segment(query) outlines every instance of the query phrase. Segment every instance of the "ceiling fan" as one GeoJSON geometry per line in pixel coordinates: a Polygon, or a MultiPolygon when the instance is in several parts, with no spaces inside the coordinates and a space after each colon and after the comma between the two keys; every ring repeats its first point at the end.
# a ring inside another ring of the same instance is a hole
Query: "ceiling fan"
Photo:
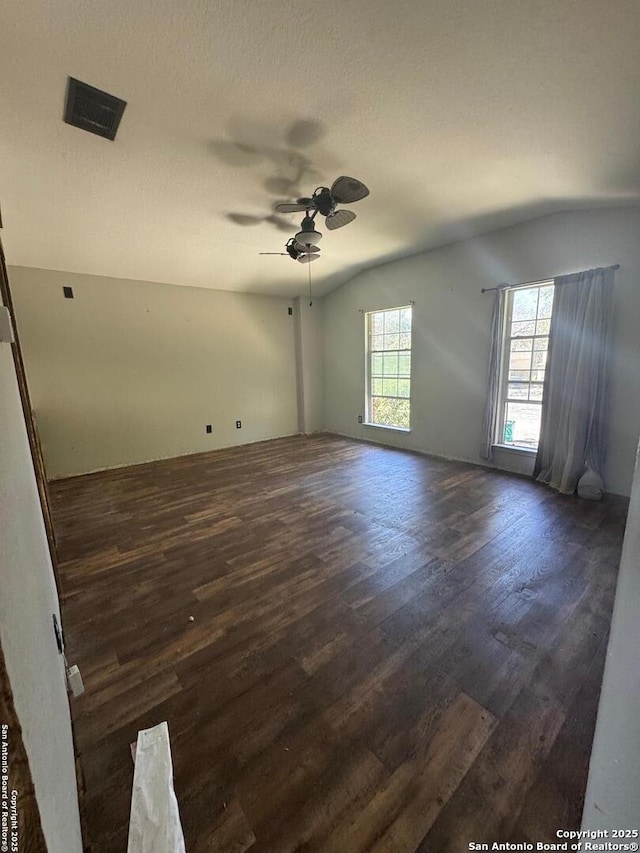
{"type": "MultiPolygon", "coordinates": [[[[309,243],[301,243],[296,240],[297,235],[287,241],[284,252],[260,252],[261,255],[287,255],[301,263],[309,263],[319,258],[320,247],[309,243]]],[[[314,232],[316,237],[323,236],[318,232],[314,232]]]]}
{"type": "Polygon", "coordinates": [[[340,176],[333,183],[331,187],[318,187],[310,198],[300,198],[295,202],[277,203],[274,208],[280,213],[306,212],[307,215],[303,221],[303,232],[305,220],[314,218],[318,212],[325,217],[326,226],[330,230],[335,230],[351,222],[356,218],[356,214],[349,210],[341,209],[336,209],[338,205],[353,203],[362,199],[369,195],[369,189],[360,181],[354,178],[346,176],[340,176]]]}

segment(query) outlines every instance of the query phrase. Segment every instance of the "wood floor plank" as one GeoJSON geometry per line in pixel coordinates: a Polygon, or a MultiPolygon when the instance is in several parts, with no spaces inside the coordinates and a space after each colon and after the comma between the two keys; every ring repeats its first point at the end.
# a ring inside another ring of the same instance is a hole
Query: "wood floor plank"
{"type": "Polygon", "coordinates": [[[467,846],[469,841],[489,842],[510,837],[525,797],[548,753],[564,721],[564,713],[546,696],[540,696],[527,687],[520,694],[503,719],[499,721],[487,743],[417,850],[421,853],[451,853],[467,846]]]}
{"type": "MultiPolygon", "coordinates": [[[[231,851],[229,853],[243,853],[253,847],[256,837],[238,800],[235,799],[223,804],[222,808],[212,813],[210,804],[204,801],[199,808],[194,811],[206,814],[209,821],[212,825],[208,837],[204,836],[199,841],[197,847],[192,848],[191,853],[214,853],[219,850],[231,851]]],[[[186,827],[187,834],[192,827],[186,827]]]]}
{"type": "Polygon", "coordinates": [[[325,435],[289,438],[99,473],[52,483],[51,493],[61,558],[62,605],[68,658],[81,667],[87,690],[72,706],[85,780],[89,853],[119,853],[125,849],[133,769],[128,747],[139,729],[168,721],[177,794],[189,851],[391,853],[466,850],[470,841],[550,840],[560,818],[568,830],[579,825],[627,504],[612,496],[596,504],[561,495],[519,476],[325,435]]]}
{"type": "Polygon", "coordinates": [[[416,755],[399,767],[357,813],[349,815],[343,825],[334,827],[321,849],[329,851],[362,850],[390,853],[412,853],[443,807],[457,788],[483,746],[495,722],[491,714],[463,694],[459,694],[442,716],[428,739],[417,745],[416,755]]]}

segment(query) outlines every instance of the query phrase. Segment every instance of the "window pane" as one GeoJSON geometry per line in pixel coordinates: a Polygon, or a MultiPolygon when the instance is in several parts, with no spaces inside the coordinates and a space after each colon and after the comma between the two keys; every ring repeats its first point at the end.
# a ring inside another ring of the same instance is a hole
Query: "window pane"
{"type": "Polygon", "coordinates": [[[498,432],[498,440],[521,447],[535,449],[539,439],[541,406],[548,347],[548,337],[553,307],[554,285],[550,283],[543,286],[524,287],[513,290],[507,303],[510,307],[507,329],[505,368],[505,383],[500,393],[501,426],[498,432]]]}
{"type": "Polygon", "coordinates": [[[503,438],[504,443],[533,449],[537,448],[540,433],[541,405],[530,403],[517,403],[507,402],[503,438]]]}
{"type": "Polygon", "coordinates": [[[521,351],[511,352],[509,362],[509,371],[518,370],[531,370],[531,365],[532,353],[530,349],[529,351],[521,351]]]}
{"type": "Polygon", "coordinates": [[[385,353],[383,357],[383,375],[388,376],[397,376],[398,372],[398,355],[395,353],[389,354],[385,353]]]}
{"type": "Polygon", "coordinates": [[[411,332],[411,318],[412,312],[411,308],[403,308],[400,312],[400,332],[411,332]]]}
{"type": "Polygon", "coordinates": [[[553,285],[539,288],[538,318],[551,318],[554,290],[553,285]]]}
{"type": "Polygon", "coordinates": [[[371,422],[379,425],[409,428],[411,380],[411,328],[412,308],[408,307],[368,313],[369,377],[369,415],[371,422]]]}
{"type": "Polygon", "coordinates": [[[530,336],[535,334],[536,323],[533,321],[526,321],[522,322],[512,322],[511,336],[515,337],[530,336]]]}
{"type": "Polygon", "coordinates": [[[381,425],[401,427],[408,429],[410,426],[410,400],[404,400],[390,399],[382,397],[372,397],[372,422],[381,425]]]}
{"type": "Polygon", "coordinates": [[[535,369],[544,369],[546,364],[547,352],[546,350],[541,350],[533,353],[532,367],[535,369]]]}
{"type": "Polygon", "coordinates": [[[543,384],[530,384],[530,390],[529,399],[533,401],[542,401],[543,397],[543,384]]]}
{"type": "Polygon", "coordinates": [[[400,329],[399,317],[400,313],[397,309],[390,311],[384,312],[384,318],[385,332],[386,334],[393,333],[398,333],[400,329]]]}
{"type": "Polygon", "coordinates": [[[536,318],[536,314],[538,297],[538,288],[520,289],[513,291],[513,312],[512,316],[514,321],[532,320],[536,318]]]}
{"type": "Polygon", "coordinates": [[[411,358],[410,354],[405,354],[403,353],[399,355],[398,362],[398,374],[401,376],[410,376],[411,372],[411,358]]]}
{"type": "Polygon", "coordinates": [[[371,333],[376,335],[384,333],[384,315],[381,313],[374,313],[370,315],[371,329],[371,333]]]}
{"type": "Polygon", "coordinates": [[[529,385],[525,383],[508,383],[508,398],[518,400],[528,400],[528,393],[529,385]]]}
{"type": "Polygon", "coordinates": [[[398,380],[394,378],[395,379],[388,379],[386,378],[382,380],[383,384],[383,390],[382,392],[383,396],[391,396],[395,397],[398,396],[398,380]]]}
{"type": "Polygon", "coordinates": [[[512,339],[510,348],[512,353],[519,351],[530,351],[533,347],[532,348],[533,338],[522,338],[513,340],[512,339]]]}
{"type": "Polygon", "coordinates": [[[410,397],[410,379],[398,379],[398,397],[410,397]]]}

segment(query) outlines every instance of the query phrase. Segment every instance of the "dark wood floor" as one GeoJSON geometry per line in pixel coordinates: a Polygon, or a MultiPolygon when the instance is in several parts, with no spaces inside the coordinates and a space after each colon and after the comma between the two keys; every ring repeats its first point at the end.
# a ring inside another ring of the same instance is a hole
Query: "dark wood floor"
{"type": "Polygon", "coordinates": [[[71,479],[52,486],[62,561],[63,609],[70,660],[80,665],[88,692],[73,704],[76,732],[86,779],[86,817],[92,853],[124,853],[133,769],[129,748],[138,729],[169,721],[176,789],[189,853],[259,851],[391,851],[464,852],[470,841],[555,840],[555,829],[579,826],[627,502],[614,497],[595,504],[561,496],[532,482],[480,468],[325,436],[281,440],[71,479]]]}

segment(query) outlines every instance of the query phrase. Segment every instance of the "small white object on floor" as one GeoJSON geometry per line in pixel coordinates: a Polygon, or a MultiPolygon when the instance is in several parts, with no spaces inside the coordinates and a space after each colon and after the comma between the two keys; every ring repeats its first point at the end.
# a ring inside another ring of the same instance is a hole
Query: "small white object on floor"
{"type": "Polygon", "coordinates": [[[138,732],[127,853],[185,853],[185,844],[173,782],[173,774],[168,727],[165,721],[153,728],[138,732]]]}
{"type": "Polygon", "coordinates": [[[194,622],[195,621],[195,617],[193,616],[189,616],[189,620],[190,622],[194,622]]]}
{"type": "Polygon", "coordinates": [[[604,484],[600,475],[588,466],[586,471],[579,480],[577,486],[577,492],[579,496],[584,499],[597,501],[601,499],[604,493],[604,484]]]}
{"type": "Polygon", "coordinates": [[[83,694],[85,690],[81,674],[77,665],[74,665],[67,669],[67,680],[69,689],[74,697],[77,697],[83,694]]]}

